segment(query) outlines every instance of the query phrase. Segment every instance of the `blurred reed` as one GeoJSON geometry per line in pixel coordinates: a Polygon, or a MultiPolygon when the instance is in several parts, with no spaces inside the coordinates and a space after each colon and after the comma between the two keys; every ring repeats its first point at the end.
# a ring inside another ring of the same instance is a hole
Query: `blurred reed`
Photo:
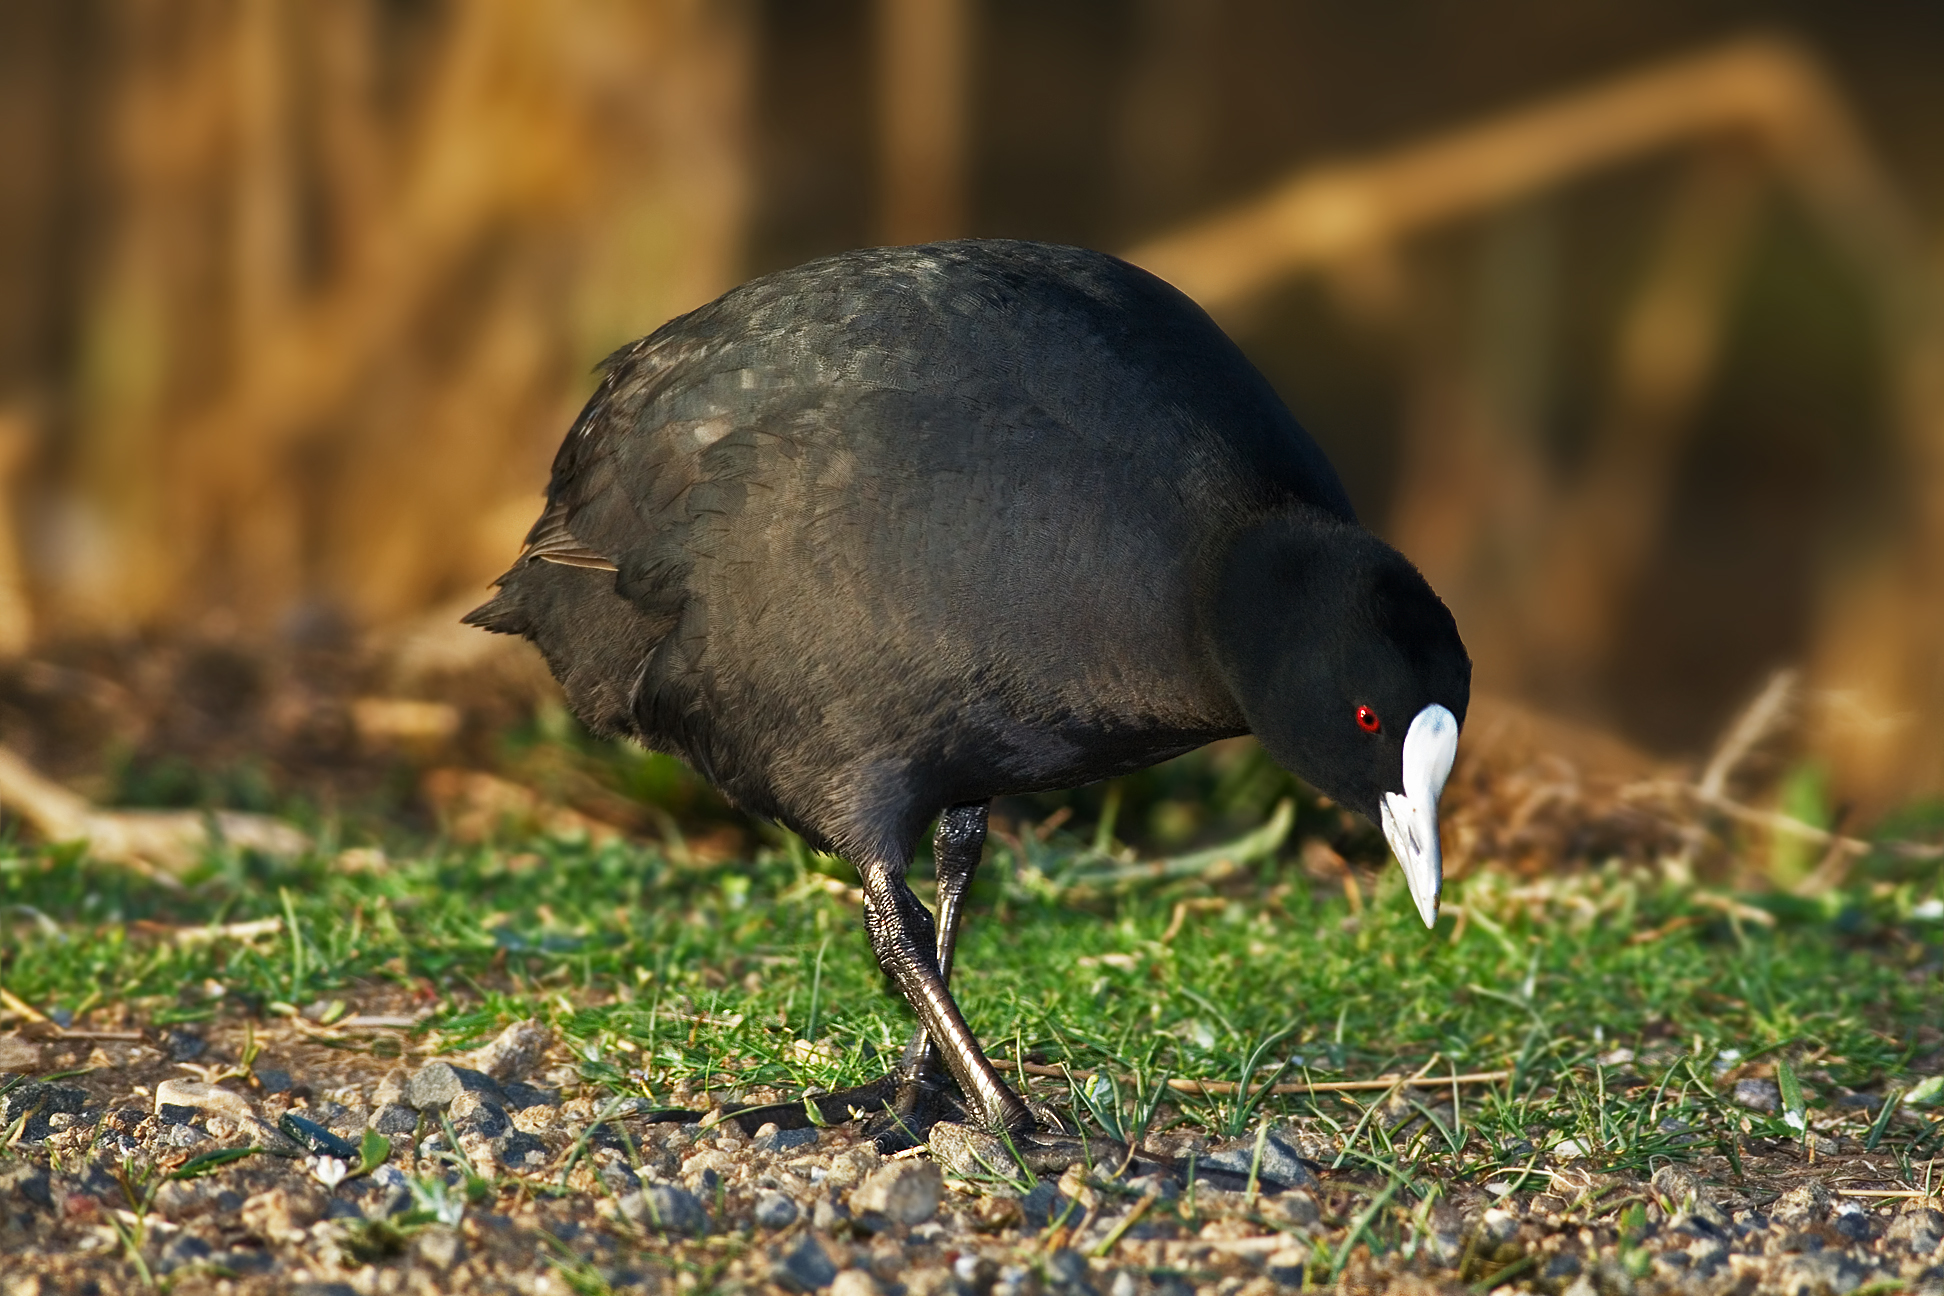
{"type": "Polygon", "coordinates": [[[162,0],[117,0],[97,7],[74,56],[96,92],[79,134],[98,194],[97,219],[59,236],[84,241],[73,385],[40,402],[38,445],[21,491],[35,607],[44,632],[74,634],[193,621],[210,610],[258,628],[322,607],[356,624],[384,622],[477,589],[506,562],[535,509],[548,455],[601,354],[734,282],[745,214],[748,18],[734,5],[488,0],[434,7],[266,0],[186,7],[162,0]]]}

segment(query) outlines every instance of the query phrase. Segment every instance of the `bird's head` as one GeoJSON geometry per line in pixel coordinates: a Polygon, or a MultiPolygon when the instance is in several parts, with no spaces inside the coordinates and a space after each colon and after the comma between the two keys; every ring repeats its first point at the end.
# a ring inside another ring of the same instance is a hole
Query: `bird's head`
{"type": "Polygon", "coordinates": [[[1469,700],[1471,664],[1451,614],[1416,569],[1396,551],[1357,526],[1308,513],[1274,520],[1245,532],[1223,562],[1210,624],[1215,654],[1251,728],[1273,758],[1319,790],[1381,825],[1402,867],[1426,926],[1434,925],[1443,878],[1436,805],[1451,768],[1469,700]]]}

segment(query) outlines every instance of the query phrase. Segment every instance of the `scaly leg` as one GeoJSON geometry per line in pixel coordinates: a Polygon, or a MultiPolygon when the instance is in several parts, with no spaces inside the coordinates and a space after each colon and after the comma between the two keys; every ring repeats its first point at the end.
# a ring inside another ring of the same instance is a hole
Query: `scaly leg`
{"type": "MultiPolygon", "coordinates": [[[[942,979],[949,988],[956,940],[965,898],[981,860],[990,802],[951,806],[941,816],[933,839],[937,868],[936,957],[942,979]]],[[[935,1120],[957,1117],[952,1098],[945,1092],[952,1082],[928,1030],[921,1024],[908,1045],[899,1070],[899,1082],[885,1114],[871,1123],[881,1150],[888,1153],[921,1138],[935,1120]]]]}
{"type": "MultiPolygon", "coordinates": [[[[921,1138],[935,1120],[959,1115],[950,1088],[952,1080],[926,1026],[920,1025],[896,1070],[867,1084],[806,1099],[817,1107],[819,1119],[834,1124],[850,1118],[852,1112],[883,1112],[870,1126],[887,1152],[921,1138]]],[[[989,801],[951,806],[941,815],[934,838],[938,883],[938,912],[935,924],[913,900],[923,925],[935,928],[935,959],[941,981],[948,985],[964,900],[980,862],[986,833],[989,801]]],[[[751,1131],[770,1120],[786,1128],[804,1126],[810,1120],[802,1102],[771,1104],[734,1113],[738,1122],[751,1131]]]]}
{"type": "MultiPolygon", "coordinates": [[[[1002,1081],[985,1056],[947,988],[939,955],[947,938],[906,884],[904,863],[876,860],[859,865],[864,892],[866,924],[879,962],[917,1014],[929,1040],[977,1114],[987,1126],[1021,1132],[1034,1128],[1034,1119],[1023,1101],[1002,1081]]],[[[941,897],[941,916],[955,927],[963,892],[962,882],[949,908],[941,897]]],[[[920,1049],[915,1051],[921,1064],[927,1049],[920,1049]]],[[[983,807],[978,807],[978,820],[983,823],[983,807]]]]}

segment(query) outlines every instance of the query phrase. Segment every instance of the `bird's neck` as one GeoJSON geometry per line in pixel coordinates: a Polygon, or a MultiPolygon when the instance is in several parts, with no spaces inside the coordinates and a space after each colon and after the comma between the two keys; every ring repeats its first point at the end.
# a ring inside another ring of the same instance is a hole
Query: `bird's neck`
{"type": "Polygon", "coordinates": [[[1204,622],[1211,653],[1245,720],[1279,762],[1287,764],[1301,753],[1283,749],[1295,740],[1278,720],[1328,696],[1345,640],[1355,619],[1355,594],[1384,545],[1366,531],[1309,508],[1301,506],[1240,531],[1218,568],[1204,622]]]}

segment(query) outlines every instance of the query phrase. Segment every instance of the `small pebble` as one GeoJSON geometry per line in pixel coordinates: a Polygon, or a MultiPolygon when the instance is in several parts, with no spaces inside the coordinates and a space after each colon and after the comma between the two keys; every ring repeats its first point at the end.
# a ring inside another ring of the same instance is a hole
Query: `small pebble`
{"type": "Polygon", "coordinates": [[[892,1224],[917,1225],[932,1218],[937,1212],[943,1193],[943,1176],[938,1166],[928,1161],[906,1160],[889,1163],[874,1172],[852,1193],[851,1209],[862,1218],[880,1217],[892,1224]]]}
{"type": "Polygon", "coordinates": [[[786,1228],[796,1221],[800,1212],[798,1206],[789,1196],[774,1190],[762,1190],[756,1197],[753,1216],[756,1224],[761,1228],[775,1230],[786,1228]]]}

